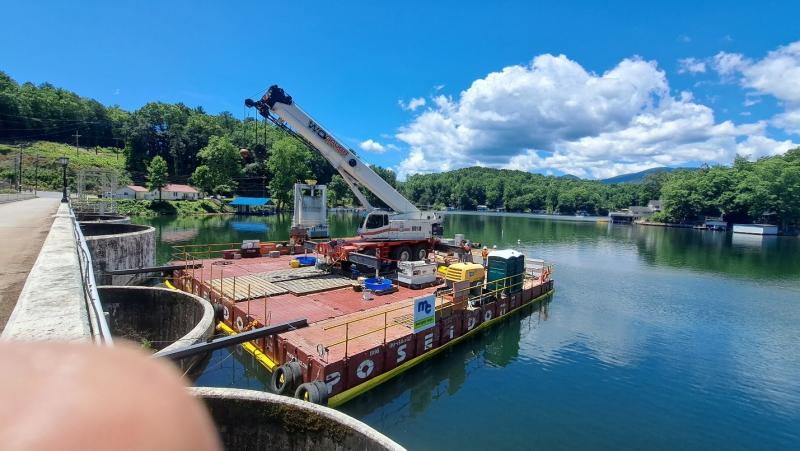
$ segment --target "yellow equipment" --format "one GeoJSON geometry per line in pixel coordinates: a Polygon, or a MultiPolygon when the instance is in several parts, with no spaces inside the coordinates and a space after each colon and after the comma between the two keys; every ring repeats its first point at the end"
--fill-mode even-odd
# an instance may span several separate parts
{"type": "Polygon", "coordinates": [[[484,268],[482,265],[474,263],[455,263],[447,267],[445,278],[446,280],[452,282],[469,281],[471,286],[478,282],[482,283],[484,279],[484,268]]]}

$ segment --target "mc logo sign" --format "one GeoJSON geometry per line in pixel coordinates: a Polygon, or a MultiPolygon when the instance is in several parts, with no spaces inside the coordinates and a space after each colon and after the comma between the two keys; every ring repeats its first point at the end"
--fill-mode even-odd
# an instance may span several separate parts
{"type": "Polygon", "coordinates": [[[434,326],[435,324],[435,304],[436,300],[435,296],[431,294],[423,297],[417,298],[414,305],[414,333],[422,331],[434,326]]]}

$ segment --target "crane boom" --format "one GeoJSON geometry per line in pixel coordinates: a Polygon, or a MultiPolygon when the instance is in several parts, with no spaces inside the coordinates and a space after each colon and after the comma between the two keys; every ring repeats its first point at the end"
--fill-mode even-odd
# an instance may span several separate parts
{"type": "Polygon", "coordinates": [[[246,99],[245,104],[249,107],[255,107],[262,116],[274,121],[271,112],[280,120],[291,126],[295,133],[301,136],[317,150],[342,176],[364,206],[370,208],[369,204],[363,194],[359,192],[352,182],[356,182],[371,192],[391,209],[400,214],[411,214],[420,213],[419,209],[349,150],[344,146],[328,131],[306,113],[277,85],[272,85],[261,99],[257,101],[246,99]]]}

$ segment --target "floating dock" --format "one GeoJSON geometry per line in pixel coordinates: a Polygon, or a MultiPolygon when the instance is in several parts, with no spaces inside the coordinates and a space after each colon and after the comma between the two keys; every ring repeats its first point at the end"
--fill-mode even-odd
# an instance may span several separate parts
{"type": "MultiPolygon", "coordinates": [[[[294,377],[294,385],[316,383],[319,390],[311,400],[334,408],[478,330],[500,320],[523,306],[544,298],[552,292],[551,266],[543,264],[538,276],[532,272],[490,284],[495,292],[489,292],[486,284],[479,287],[456,283],[448,290],[443,284],[415,289],[395,285],[392,292],[383,294],[356,292],[357,282],[346,275],[310,267],[291,268],[292,252],[304,253],[300,246],[283,249],[283,254],[276,256],[261,255],[250,258],[221,258],[235,244],[175,247],[172,264],[186,266],[173,272],[173,284],[178,288],[201,296],[221,306],[223,322],[219,327],[230,334],[306,318],[308,326],[243,344],[270,371],[286,372],[289,361],[300,374],[281,374],[281,384],[294,377]],[[432,299],[433,316],[427,329],[415,333],[414,310],[418,299],[432,299]]],[[[295,387],[288,384],[291,392],[285,394],[293,396],[295,387]]]]}

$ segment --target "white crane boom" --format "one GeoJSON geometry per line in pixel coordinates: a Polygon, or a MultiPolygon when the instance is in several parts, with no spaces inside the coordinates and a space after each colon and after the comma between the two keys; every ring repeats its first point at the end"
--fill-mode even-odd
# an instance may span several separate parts
{"type": "MultiPolygon", "coordinates": [[[[355,155],[338,141],[331,133],[326,130],[293,102],[291,97],[277,86],[271,86],[261,100],[254,102],[250,99],[245,103],[249,106],[255,106],[262,116],[268,116],[270,112],[274,113],[278,118],[291,126],[294,131],[314,146],[322,155],[343,177],[350,187],[355,188],[350,184],[353,180],[370,191],[396,213],[416,213],[420,210],[415,206],[355,155]]],[[[366,201],[364,196],[353,190],[363,205],[366,201]]],[[[370,208],[368,201],[364,206],[370,208]]]]}
{"type": "Polygon", "coordinates": [[[247,98],[244,104],[248,107],[255,107],[262,116],[287,129],[320,153],[336,169],[364,207],[372,209],[368,201],[357,185],[367,189],[395,212],[391,214],[384,211],[374,210],[368,214],[358,232],[362,239],[370,241],[380,241],[417,240],[413,247],[400,243],[393,250],[394,259],[406,260],[412,257],[424,261],[428,248],[418,242],[442,235],[443,230],[440,216],[435,211],[421,211],[395,189],[352,152],[342,145],[333,136],[293,102],[292,97],[274,84],[258,102],[247,98]]]}

